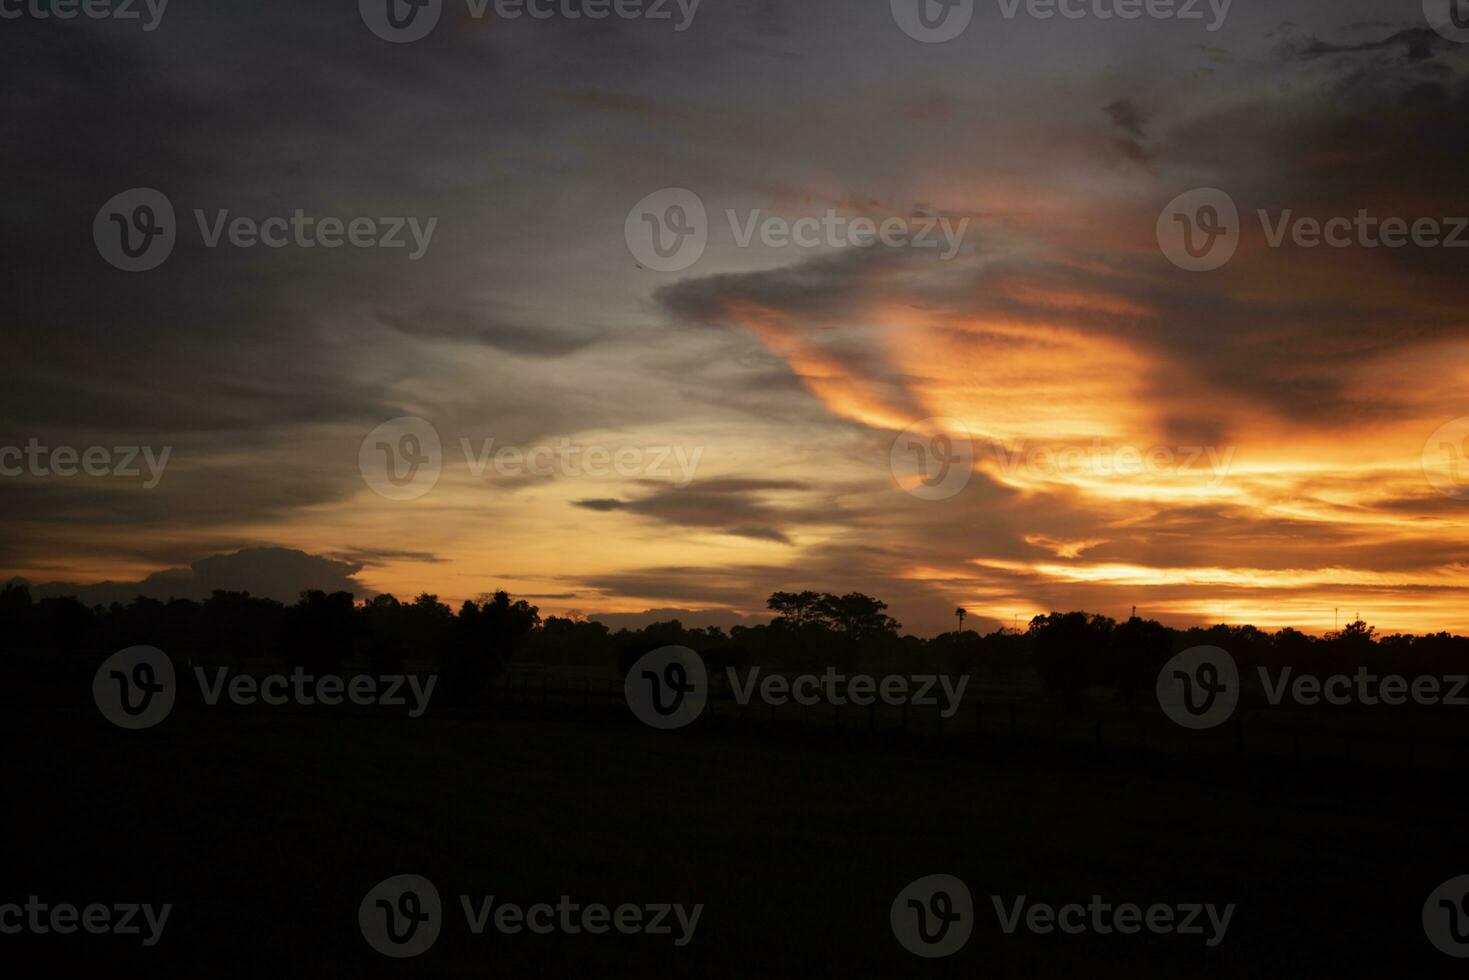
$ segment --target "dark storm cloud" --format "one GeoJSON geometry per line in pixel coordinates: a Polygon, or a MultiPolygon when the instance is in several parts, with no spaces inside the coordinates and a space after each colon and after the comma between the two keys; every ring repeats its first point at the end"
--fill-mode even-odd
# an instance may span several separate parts
{"type": "Polygon", "coordinates": [[[1378,40],[1354,44],[1332,44],[1313,38],[1309,41],[1289,44],[1286,49],[1292,56],[1305,60],[1338,54],[1366,53],[1384,51],[1402,54],[1412,60],[1424,60],[1432,57],[1435,50],[1452,48],[1453,43],[1427,27],[1399,31],[1378,40]]]}
{"type": "Polygon", "coordinates": [[[552,356],[584,348],[601,336],[601,331],[579,330],[513,322],[492,311],[448,308],[442,305],[431,305],[404,311],[379,311],[378,319],[409,337],[478,344],[513,353],[535,356],[552,356]]]}
{"type": "Polygon", "coordinates": [[[88,605],[125,602],[137,596],[166,600],[174,598],[205,599],[214,591],[243,592],[288,603],[296,601],[302,591],[349,592],[362,598],[368,591],[355,577],[364,565],[280,548],[255,548],[193,560],[189,568],[169,569],[135,582],[105,582],[89,585],[70,583],[40,583],[30,587],[34,596],[75,596],[88,605]]]}
{"type": "Polygon", "coordinates": [[[431,564],[442,563],[445,559],[430,552],[399,549],[362,547],[349,549],[326,557],[343,561],[359,563],[363,567],[377,566],[391,562],[407,562],[431,564]]]}
{"type": "Polygon", "coordinates": [[[659,301],[675,316],[697,321],[724,315],[726,302],[731,298],[795,314],[814,314],[827,319],[860,314],[867,299],[902,266],[905,254],[896,250],[873,248],[849,250],[759,272],[726,274],[686,279],[658,291],[659,301]]]}
{"type": "Polygon", "coordinates": [[[1141,140],[1145,138],[1143,127],[1144,119],[1138,107],[1130,100],[1123,99],[1111,103],[1102,109],[1117,127],[1136,140],[1141,140]]]}
{"type": "Polygon", "coordinates": [[[793,543],[790,532],[799,526],[825,524],[837,520],[839,516],[826,509],[773,506],[764,502],[759,495],[769,491],[807,489],[805,484],[795,481],[727,478],[698,483],[686,488],[661,487],[644,497],[628,501],[600,498],[573,501],[574,506],[601,513],[623,511],[675,526],[715,530],[730,535],[787,544],[793,543]]]}
{"type": "Polygon", "coordinates": [[[747,609],[752,602],[752,582],[783,579],[788,573],[778,567],[768,568],[745,566],[720,568],[681,566],[657,566],[586,577],[577,580],[585,587],[605,595],[638,598],[660,597],[676,602],[696,604],[723,604],[736,609],[747,609]]]}
{"type": "Polygon", "coordinates": [[[578,500],[573,502],[574,506],[586,509],[604,513],[622,509],[626,506],[624,502],[616,499],[601,498],[578,500]]]}
{"type": "Polygon", "coordinates": [[[613,631],[622,629],[637,630],[653,623],[677,621],[687,628],[698,628],[715,627],[727,631],[736,626],[753,627],[768,623],[772,618],[771,614],[759,615],[747,615],[721,609],[669,607],[659,607],[636,613],[621,613],[591,612],[587,618],[604,624],[613,631]]]}

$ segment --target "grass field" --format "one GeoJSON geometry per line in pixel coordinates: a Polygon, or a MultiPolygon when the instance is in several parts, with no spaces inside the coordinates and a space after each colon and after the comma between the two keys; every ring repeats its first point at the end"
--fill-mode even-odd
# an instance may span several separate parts
{"type": "Polygon", "coordinates": [[[944,751],[896,738],[832,738],[787,725],[743,730],[715,724],[659,734],[606,712],[540,712],[505,704],[496,715],[409,720],[366,712],[205,706],[186,697],[160,727],[131,733],[109,726],[92,703],[87,673],[65,679],[17,673],[3,678],[4,727],[12,832],[5,837],[3,901],[173,903],[164,939],[152,950],[122,936],[0,936],[0,948],[65,964],[209,976],[678,976],[1293,977],[1377,975],[1460,976],[1462,965],[1430,947],[1419,922],[1421,903],[1439,882],[1469,870],[1462,823],[1466,795],[1460,773],[1143,752],[1091,753],[1041,740],[957,742],[944,751]],[[668,936],[469,934],[457,896],[520,902],[703,903],[694,940],[680,950],[668,936]],[[1001,933],[989,896],[1084,904],[1096,893],[1109,902],[1237,904],[1225,941],[1211,950],[1200,936],[1001,933]],[[945,960],[920,960],[900,948],[888,924],[889,905],[908,881],[940,871],[965,879],[976,900],[976,929],[965,949],[945,960]],[[390,960],[369,949],[357,926],[357,905],[377,881],[405,872],[429,877],[443,895],[446,920],[437,945],[416,960],[390,960]]]}

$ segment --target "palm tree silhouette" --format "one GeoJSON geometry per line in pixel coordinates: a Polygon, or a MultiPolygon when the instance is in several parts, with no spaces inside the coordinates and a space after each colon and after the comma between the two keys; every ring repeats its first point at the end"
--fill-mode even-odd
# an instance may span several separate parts
{"type": "Polygon", "coordinates": [[[959,621],[959,628],[962,632],[964,620],[967,615],[967,610],[961,607],[955,609],[955,614],[959,621]]]}

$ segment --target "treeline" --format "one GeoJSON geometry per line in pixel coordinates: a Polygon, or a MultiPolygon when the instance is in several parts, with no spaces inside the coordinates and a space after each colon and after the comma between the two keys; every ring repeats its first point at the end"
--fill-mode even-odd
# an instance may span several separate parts
{"type": "Polygon", "coordinates": [[[352,661],[380,673],[401,670],[408,658],[433,661],[445,697],[464,700],[476,696],[541,622],[536,608],[501,591],[485,602],[467,601],[456,612],[429,594],[404,604],[387,594],[360,604],[347,592],[306,591],[294,605],[234,592],[215,591],[208,600],[137,598],[128,603],[89,607],[70,597],[33,600],[26,586],[12,583],[0,590],[0,648],[101,654],[136,645],[156,646],[171,655],[279,660],[313,674],[333,673],[352,661]]]}
{"type": "Polygon", "coordinates": [[[294,605],[234,592],[214,592],[207,601],[139,599],[90,608],[72,597],[34,600],[23,583],[0,587],[0,649],[108,653],[131,645],[152,645],[176,654],[275,659],[321,674],[354,662],[380,672],[399,669],[408,661],[430,661],[441,674],[445,689],[474,695],[510,661],[528,665],[624,668],[645,651],[670,644],[698,650],[712,670],[758,665],[769,669],[965,673],[998,680],[1038,678],[1074,705],[1087,687],[1110,687],[1126,700],[1148,695],[1164,662],[1177,651],[1208,644],[1228,651],[1244,670],[1287,663],[1301,672],[1350,672],[1361,666],[1407,674],[1440,674],[1469,668],[1469,638],[1445,634],[1380,636],[1361,620],[1320,638],[1287,628],[1271,633],[1246,625],[1179,630],[1135,617],[1122,622],[1081,611],[1036,616],[1023,631],[1002,629],[986,634],[960,629],[927,639],[904,635],[883,601],[859,593],[777,592],[767,600],[772,622],[756,626],[690,628],[675,620],[614,632],[600,622],[551,616],[543,619],[536,607],[499,591],[488,600],[464,602],[456,611],[427,593],[407,602],[382,594],[359,604],[350,593],[305,592],[294,605]]]}
{"type": "Polygon", "coordinates": [[[1296,674],[1354,674],[1358,669],[1411,676],[1462,673],[1469,669],[1469,639],[1444,632],[1419,636],[1404,634],[1378,636],[1375,629],[1360,619],[1318,638],[1287,627],[1272,633],[1250,626],[1220,625],[1177,630],[1135,616],[1121,623],[1100,615],[1072,612],[1034,617],[1025,635],[1032,664],[1049,689],[1061,692],[1069,709],[1077,706],[1086,687],[1110,686],[1131,705],[1138,696],[1150,697],[1164,664],[1177,652],[1205,645],[1222,649],[1235,660],[1247,690],[1259,687],[1257,667],[1273,671],[1289,665],[1296,674]]]}

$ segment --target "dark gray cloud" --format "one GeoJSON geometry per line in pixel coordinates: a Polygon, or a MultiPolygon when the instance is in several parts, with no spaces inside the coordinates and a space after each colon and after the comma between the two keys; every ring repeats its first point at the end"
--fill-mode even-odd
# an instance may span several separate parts
{"type": "Polygon", "coordinates": [[[717,627],[728,632],[734,626],[752,627],[769,623],[771,615],[748,615],[721,609],[661,607],[652,608],[636,613],[618,613],[596,612],[590,613],[587,618],[604,624],[614,631],[621,629],[637,630],[653,623],[677,621],[687,628],[717,627]]]}
{"type": "Polygon", "coordinates": [[[377,314],[383,323],[408,336],[431,340],[480,344],[513,353],[537,356],[550,356],[580,349],[595,341],[603,332],[591,330],[580,331],[514,322],[491,310],[452,309],[441,305],[430,305],[402,312],[382,311],[377,314]]]}
{"type": "Polygon", "coordinates": [[[90,584],[51,582],[33,584],[30,591],[37,597],[74,595],[89,605],[128,601],[138,596],[160,599],[205,599],[214,591],[247,592],[253,596],[293,603],[303,591],[350,592],[363,599],[371,594],[354,576],[364,568],[361,562],[343,561],[284,548],[254,548],[197,559],[187,568],[162,570],[136,582],[105,582],[90,584]]]}
{"type": "Polygon", "coordinates": [[[1294,56],[1303,59],[1313,59],[1330,55],[1381,52],[1400,54],[1413,61],[1430,59],[1436,50],[1450,49],[1453,43],[1427,27],[1398,31],[1378,40],[1349,44],[1332,44],[1313,38],[1309,41],[1289,44],[1287,48],[1294,56]]]}
{"type": "Polygon", "coordinates": [[[807,485],[798,481],[723,478],[697,483],[689,487],[657,487],[643,497],[631,500],[595,498],[574,501],[574,506],[597,512],[623,511],[679,527],[709,529],[736,536],[787,544],[793,543],[791,533],[799,527],[826,524],[842,519],[841,514],[825,508],[777,506],[766,503],[760,495],[770,491],[805,490],[807,485]]]}

